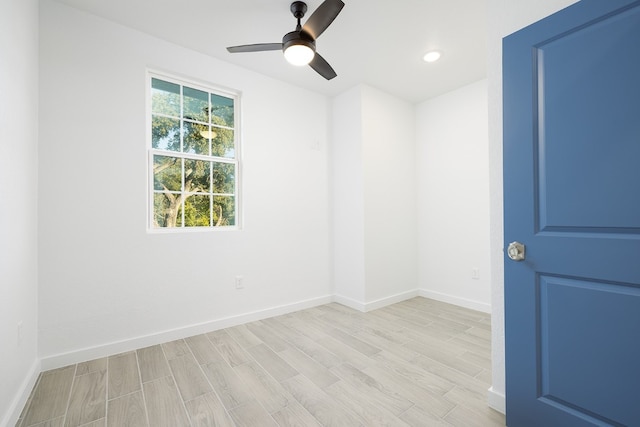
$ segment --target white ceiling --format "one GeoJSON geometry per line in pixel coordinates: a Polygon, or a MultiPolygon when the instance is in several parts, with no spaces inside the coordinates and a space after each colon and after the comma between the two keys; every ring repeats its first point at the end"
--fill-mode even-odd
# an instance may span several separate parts
{"type": "MultiPolygon", "coordinates": [[[[328,96],[335,96],[360,83],[367,84],[411,102],[419,102],[486,77],[486,0],[344,0],[346,5],[331,26],[317,39],[317,50],[333,67],[339,76],[328,82],[308,67],[289,66],[279,51],[230,54],[225,48],[233,45],[280,42],[284,34],[295,29],[296,22],[289,10],[291,0],[56,0],[66,4],[191,49],[328,96]],[[442,50],[443,56],[439,62],[430,65],[422,61],[423,54],[430,49],[442,50]]],[[[322,0],[307,0],[309,10],[303,21],[321,4],[322,0]]]]}

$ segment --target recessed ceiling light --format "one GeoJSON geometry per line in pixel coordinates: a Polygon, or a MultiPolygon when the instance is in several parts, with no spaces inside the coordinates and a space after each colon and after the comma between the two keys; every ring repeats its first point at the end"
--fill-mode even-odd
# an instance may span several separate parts
{"type": "Polygon", "coordinates": [[[441,58],[442,54],[441,52],[436,50],[433,50],[428,52],[424,55],[423,59],[425,62],[432,63],[437,61],[441,58]]]}

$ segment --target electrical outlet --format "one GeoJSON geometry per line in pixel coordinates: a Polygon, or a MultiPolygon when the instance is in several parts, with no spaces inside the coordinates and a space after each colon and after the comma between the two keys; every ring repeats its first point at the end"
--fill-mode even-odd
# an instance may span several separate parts
{"type": "Polygon", "coordinates": [[[479,280],[480,278],[480,272],[478,268],[474,268],[472,269],[472,273],[471,275],[473,280],[479,280]]]}
{"type": "Polygon", "coordinates": [[[17,324],[17,345],[20,346],[22,342],[23,336],[22,338],[23,332],[23,321],[18,321],[17,324]]]}
{"type": "Polygon", "coordinates": [[[235,288],[238,289],[243,289],[244,287],[244,281],[243,276],[236,276],[235,279],[235,288]]]}

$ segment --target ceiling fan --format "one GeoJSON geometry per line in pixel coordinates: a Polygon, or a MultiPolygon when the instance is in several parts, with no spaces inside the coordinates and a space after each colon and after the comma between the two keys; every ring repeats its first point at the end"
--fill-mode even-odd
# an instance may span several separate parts
{"type": "Polygon", "coordinates": [[[295,1],[291,4],[290,9],[297,22],[296,30],[285,34],[281,43],[264,43],[227,47],[228,52],[233,53],[283,50],[286,60],[294,65],[302,66],[307,64],[327,80],[334,78],[337,74],[324,58],[316,52],[316,40],[328,27],[332,23],[344,6],[344,2],[340,0],[326,0],[310,15],[303,27],[300,22],[307,10],[307,4],[301,1],[295,1]]]}

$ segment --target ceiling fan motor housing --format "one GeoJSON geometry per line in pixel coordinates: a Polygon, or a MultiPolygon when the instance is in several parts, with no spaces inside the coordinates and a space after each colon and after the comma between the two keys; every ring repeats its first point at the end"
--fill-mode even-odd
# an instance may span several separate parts
{"type": "Polygon", "coordinates": [[[288,33],[283,37],[282,42],[282,50],[285,51],[289,47],[293,45],[303,45],[307,46],[315,52],[316,50],[316,44],[314,40],[303,32],[299,31],[293,31],[288,33]]]}

